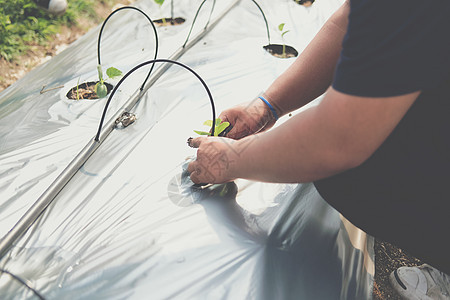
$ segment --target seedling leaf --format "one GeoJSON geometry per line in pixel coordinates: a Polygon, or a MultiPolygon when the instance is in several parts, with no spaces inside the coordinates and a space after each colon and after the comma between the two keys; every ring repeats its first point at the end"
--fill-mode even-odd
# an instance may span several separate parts
{"type": "Polygon", "coordinates": [[[194,130],[194,132],[200,135],[210,135],[210,133],[209,132],[201,131],[194,130]]]}
{"type": "MultiPolygon", "coordinates": [[[[227,128],[231,124],[228,122],[221,122],[223,121],[219,118],[216,118],[215,126],[214,131],[214,136],[217,136],[227,128]]],[[[200,135],[211,135],[211,133],[210,132],[200,131],[194,130],[194,132],[200,135]]],[[[202,124],[212,128],[213,123],[212,120],[207,120],[202,124]]]]}
{"type": "Polygon", "coordinates": [[[107,69],[106,74],[107,74],[109,78],[113,79],[122,75],[122,71],[118,70],[117,68],[111,67],[107,69]]]}
{"type": "Polygon", "coordinates": [[[216,125],[215,132],[215,136],[217,136],[227,128],[230,124],[229,122],[222,122],[224,123],[220,123],[217,127],[216,125]]]}
{"type": "Polygon", "coordinates": [[[286,31],[281,34],[281,37],[283,38],[285,34],[289,32],[289,30],[286,31]]]}
{"type": "Polygon", "coordinates": [[[285,23],[282,23],[278,25],[278,27],[279,31],[283,31],[283,29],[285,25],[285,23]]]}
{"type": "Polygon", "coordinates": [[[154,0],[155,3],[161,6],[164,2],[166,0],[154,0]]]}

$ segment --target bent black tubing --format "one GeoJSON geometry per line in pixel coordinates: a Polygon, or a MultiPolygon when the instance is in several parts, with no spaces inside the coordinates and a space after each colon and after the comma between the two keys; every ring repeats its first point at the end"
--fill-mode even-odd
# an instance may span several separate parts
{"type": "Polygon", "coordinates": [[[255,0],[252,0],[253,3],[254,1],[254,3],[258,8],[262,14],[266,27],[267,34],[268,38],[268,42],[270,45],[270,36],[268,24],[266,17],[262,9],[259,5],[255,0]]]}
{"type": "MultiPolygon", "coordinates": [[[[186,45],[189,39],[193,29],[195,22],[202,7],[207,0],[204,0],[200,5],[195,15],[190,29],[187,37],[182,47],[184,48],[186,45]]],[[[213,4],[208,21],[206,25],[205,24],[205,28],[207,27],[210,21],[211,16],[215,6],[216,0],[214,0],[213,3],[213,4]]]]}
{"type": "MultiPolygon", "coordinates": [[[[157,57],[158,49],[158,37],[156,28],[153,22],[148,16],[147,14],[140,9],[132,6],[127,6],[119,8],[110,14],[105,20],[102,25],[99,33],[97,51],[98,60],[98,64],[101,65],[100,52],[100,45],[102,33],[105,26],[108,20],[116,13],[121,10],[126,9],[132,9],[137,11],[143,14],[147,19],[150,23],[152,25],[155,36],[156,41],[155,46],[155,52],[154,59],[158,58],[157,57]]],[[[154,64],[153,64],[146,78],[141,86],[140,90],[142,91],[148,79],[149,78],[154,67],[154,64]]]]}
{"type": "MultiPolygon", "coordinates": [[[[268,40],[268,44],[270,44],[270,34],[267,20],[265,15],[262,9],[258,3],[254,0],[251,1],[257,6],[263,17],[265,23],[268,40]]],[[[188,41],[190,36],[195,22],[199,13],[199,12],[203,5],[207,0],[204,0],[200,5],[196,13],[192,24],[189,32],[187,38],[182,47],[184,48],[186,45],[188,41]]],[[[215,4],[215,0],[214,1],[210,15],[210,18],[214,9],[215,4]]],[[[208,25],[209,23],[209,19],[208,22],[205,27],[205,29],[208,25]]]]}
{"type": "Polygon", "coordinates": [[[114,95],[118,88],[127,77],[132,73],[138,69],[149,64],[153,63],[162,62],[175,64],[185,68],[197,77],[200,81],[204,87],[209,97],[211,105],[212,111],[212,121],[211,136],[214,136],[214,132],[216,120],[216,116],[215,107],[212,95],[206,83],[194,70],[187,66],[177,61],[172,60],[168,59],[153,59],[155,60],[150,60],[142,63],[136,66],[123,76],[116,86],[115,86],[110,95],[106,103],[101,119],[97,133],[95,139],[95,141],[99,142],[100,135],[106,113],[110,103],[114,95]]]}

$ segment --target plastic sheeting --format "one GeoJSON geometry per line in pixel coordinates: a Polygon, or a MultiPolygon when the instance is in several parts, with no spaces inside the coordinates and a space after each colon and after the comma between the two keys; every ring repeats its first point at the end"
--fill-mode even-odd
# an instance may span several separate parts
{"type": "MultiPolygon", "coordinates": [[[[0,267],[25,280],[48,299],[371,299],[373,276],[372,239],[346,221],[320,197],[312,184],[271,184],[240,180],[224,185],[215,185],[203,190],[194,187],[183,170],[196,151],[186,146],[186,139],[194,135],[193,129],[203,129],[203,121],[211,118],[209,99],[199,81],[183,68],[173,66],[151,87],[133,109],[138,121],[128,127],[115,129],[68,183],[37,221],[0,261],[0,267]]],[[[87,101],[67,100],[64,94],[77,83],[96,79],[96,45],[99,28],[97,27],[45,64],[32,71],[0,95],[0,235],[4,236],[86,144],[94,137],[106,99],[87,101]],[[48,88],[63,86],[40,94],[43,84],[48,88]]],[[[252,1],[242,0],[202,39],[178,60],[197,71],[207,83],[214,96],[217,111],[252,98],[269,85],[294,59],[276,59],[261,48],[268,43],[262,16],[252,1]]],[[[106,68],[111,65],[126,72],[136,65],[153,57],[155,41],[150,24],[136,12],[124,10],[109,20],[102,37],[102,61],[106,68]]],[[[309,9],[291,1],[260,0],[260,4],[268,19],[272,43],[282,42],[277,28],[279,23],[286,23],[286,43],[301,51],[341,1],[335,0],[317,0],[309,9]]],[[[175,1],[174,15],[188,20],[182,25],[158,29],[160,40],[159,58],[167,58],[183,44],[200,1],[175,1]]],[[[113,100],[107,116],[113,114],[140,86],[148,69],[142,68],[126,80],[113,100]]],[[[34,294],[5,273],[0,273],[0,294],[2,299],[33,299],[34,294]]],[[[161,17],[159,8],[151,1],[139,1],[135,5],[147,12],[153,20],[161,17]]],[[[207,21],[212,2],[207,2],[200,14],[193,33],[200,31],[207,21]]],[[[229,6],[229,1],[217,1],[212,19],[229,6]]],[[[168,14],[170,5],[163,5],[162,12],[168,14]]]]}

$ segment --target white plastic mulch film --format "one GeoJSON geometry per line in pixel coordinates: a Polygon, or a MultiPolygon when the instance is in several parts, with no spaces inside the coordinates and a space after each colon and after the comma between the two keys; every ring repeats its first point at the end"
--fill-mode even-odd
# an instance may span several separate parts
{"type": "MultiPolygon", "coordinates": [[[[187,138],[196,134],[192,130],[207,130],[202,122],[212,117],[209,98],[200,81],[183,67],[173,65],[151,86],[131,111],[138,119],[131,126],[115,128],[69,181],[37,220],[0,260],[0,299],[39,299],[31,287],[45,299],[360,299],[371,298],[373,278],[373,240],[346,221],[320,197],[312,184],[271,184],[240,180],[224,185],[215,185],[202,190],[195,188],[183,172],[188,160],[195,156],[195,150],[186,145],[187,138]]],[[[68,100],[65,94],[78,83],[97,80],[97,39],[100,26],[85,35],[51,60],[31,72],[0,94],[0,236],[4,237],[96,133],[107,97],[99,100],[68,100]]],[[[268,42],[264,20],[253,0],[241,0],[225,14],[215,26],[177,60],[192,68],[205,80],[214,98],[217,113],[233,105],[253,99],[296,59],[278,59],[262,49],[268,42]]],[[[101,48],[104,70],[112,65],[126,73],[135,66],[154,57],[155,39],[152,27],[145,17],[134,10],[122,10],[109,20],[103,32],[101,48]]],[[[326,20],[341,4],[341,0],[318,0],[310,7],[301,6],[291,0],[258,0],[267,18],[272,43],[283,43],[277,25],[285,23],[284,41],[301,52],[326,20]]],[[[174,0],[174,16],[186,18],[185,24],[158,28],[159,42],[158,58],[168,58],[184,44],[197,9],[203,1],[174,0]]],[[[133,73],[121,84],[108,109],[107,120],[138,90],[150,69],[146,66],[133,73]]],[[[153,19],[170,16],[170,1],[160,8],[151,0],[134,3],[153,19]]],[[[208,21],[214,0],[207,0],[200,12],[191,36],[201,32],[208,21]]],[[[216,0],[211,22],[229,8],[232,2],[216,0]]],[[[119,80],[106,80],[115,86],[119,80]]]]}

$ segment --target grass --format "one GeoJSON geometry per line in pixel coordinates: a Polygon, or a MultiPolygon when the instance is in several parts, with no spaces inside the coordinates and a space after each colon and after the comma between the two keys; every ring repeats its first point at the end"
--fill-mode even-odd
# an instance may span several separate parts
{"type": "Polygon", "coordinates": [[[89,0],[69,0],[66,12],[61,16],[53,16],[46,11],[40,8],[31,0],[0,0],[0,57],[8,61],[12,61],[16,58],[28,51],[31,45],[44,45],[60,30],[61,26],[66,26],[70,27],[78,25],[77,20],[81,17],[94,19],[100,21],[94,9],[98,2],[112,4],[115,0],[105,0],[101,1],[89,0]]]}

